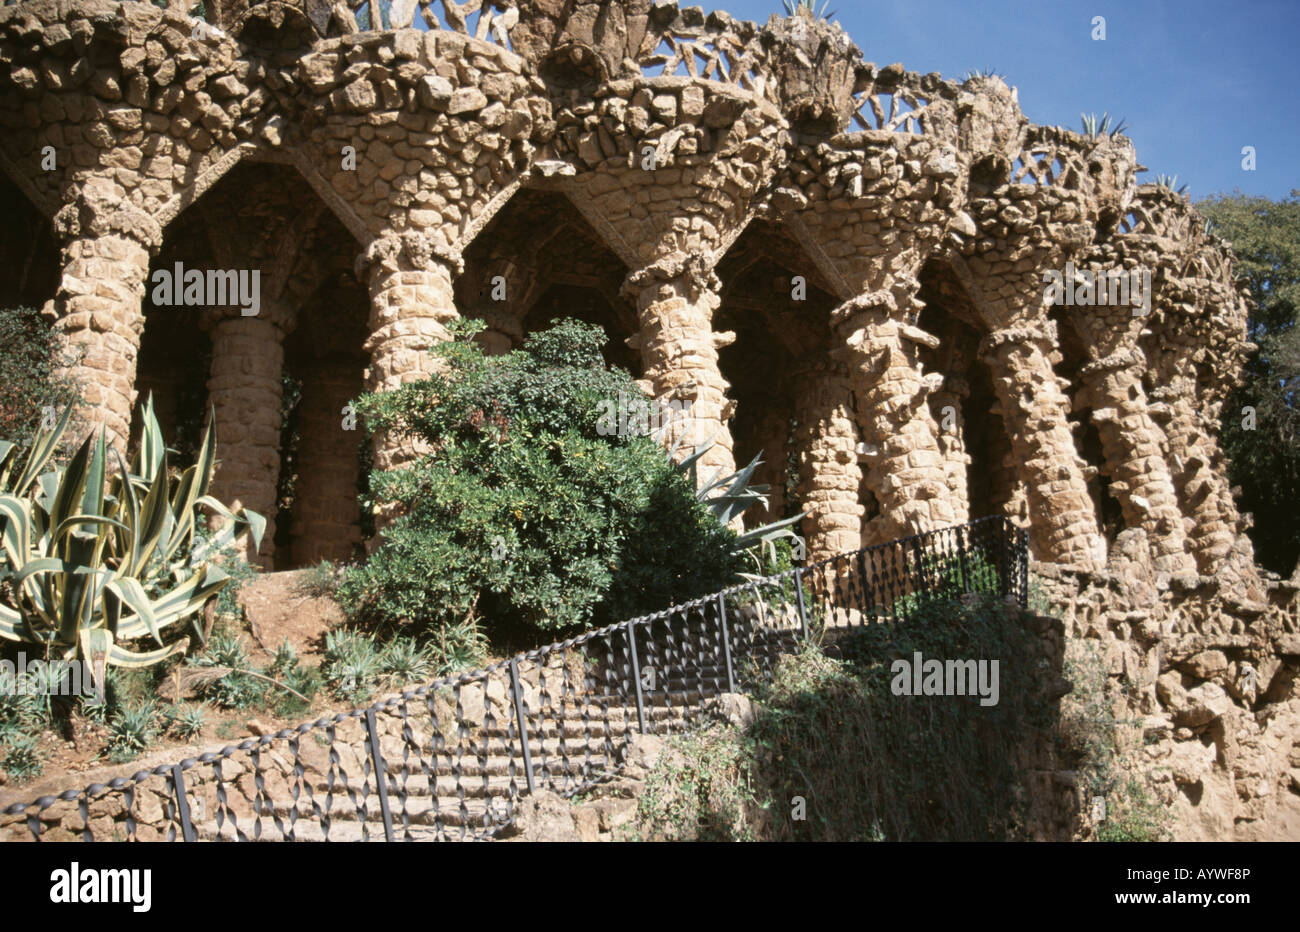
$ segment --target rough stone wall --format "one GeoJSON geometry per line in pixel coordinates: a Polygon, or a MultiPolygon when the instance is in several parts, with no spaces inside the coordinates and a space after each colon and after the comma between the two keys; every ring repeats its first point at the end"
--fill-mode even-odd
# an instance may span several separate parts
{"type": "MultiPolygon", "coordinates": [[[[691,401],[696,437],[715,439],[705,465],[726,469],[751,455],[730,434],[737,403],[720,351],[739,338],[714,322],[730,315],[719,271],[758,220],[798,245],[782,264],[815,280],[835,304],[828,349],[799,360],[798,370],[844,377],[832,393],[814,374],[792,390],[804,507],[810,514],[809,555],[819,555],[962,521],[975,488],[1029,527],[1035,558],[1082,573],[1109,573],[1118,559],[1099,512],[1099,481],[1117,501],[1121,535],[1158,582],[1194,586],[1215,575],[1240,606],[1266,597],[1230,488],[1215,426],[1247,352],[1245,298],[1232,277],[1232,249],[1209,235],[1185,198],[1135,180],[1137,156],[1127,139],[1031,125],[1000,78],[954,81],[867,62],[841,29],[800,16],[757,25],[663,0],[480,3],[425,0],[399,8],[427,28],[360,29],[357,4],[218,2],[218,31],[201,30],[181,12],[142,2],[29,0],[0,10],[0,172],[49,222],[59,244],[59,284],[45,311],[84,354],[75,371],[114,442],[124,445],[134,406],[149,262],[170,248],[191,211],[203,211],[221,182],[270,162],[303,179],[306,202],[212,228],[213,261],[263,269],[266,308],[255,320],[209,318],[214,354],[208,383],[219,417],[222,493],[274,513],[280,350],[312,296],[308,215],[326,214],[350,235],[357,279],[368,292],[364,387],[389,389],[429,372],[428,347],[448,337],[448,323],[483,309],[465,302],[465,260],[495,220],[532,191],[565,198],[610,259],[595,277],[579,268],[581,248],[540,247],[533,231],[502,236],[475,275],[506,269],[511,295],[484,340],[496,352],[518,342],[542,296],[537,279],[590,285],[621,263],[622,285],[596,284],[611,319],[627,320],[645,387],[662,401],[691,401]],[[971,410],[959,374],[940,361],[946,334],[922,328],[924,270],[934,266],[957,283],[995,400],[992,412],[971,410]],[[1067,265],[1151,271],[1151,311],[1140,318],[1110,306],[1051,307],[1043,277],[1067,265]],[[972,422],[993,413],[1002,423],[979,450],[963,442],[972,422]],[[275,231],[281,248],[240,248],[257,228],[275,231]],[[1078,429],[1096,430],[1101,452],[1086,460],[1078,429]],[[945,437],[942,409],[954,407],[960,432],[945,437]],[[1080,342],[1082,359],[1063,363],[1066,338],[1080,342]]],[[[330,499],[345,494],[344,447],[323,414],[311,421],[319,475],[306,478],[293,551],[316,556],[310,529],[354,519],[330,499]]],[[[375,464],[391,468],[418,452],[405,437],[380,439],[375,464]]]]}
{"type": "MultiPolygon", "coordinates": [[[[1296,840],[1300,825],[1300,611],[1296,582],[1269,581],[1262,601],[1242,601],[1237,587],[1216,576],[1169,577],[1158,571],[1140,529],[1122,532],[1107,570],[1090,571],[1053,564],[1032,565],[1040,590],[1065,620],[1067,636],[1096,646],[1105,668],[1108,700],[1116,720],[1128,723],[1119,736],[1130,752],[1128,767],[1175,816],[1174,836],[1181,840],[1296,840]]],[[[1080,812],[1089,804],[1080,787],[1080,812]]],[[[1096,828],[1085,825],[1075,830],[1086,835],[1096,828]]]]}

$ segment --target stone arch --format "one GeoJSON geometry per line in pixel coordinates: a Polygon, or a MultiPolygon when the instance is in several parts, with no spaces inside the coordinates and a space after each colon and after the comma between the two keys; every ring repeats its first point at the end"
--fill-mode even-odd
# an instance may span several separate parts
{"type": "Polygon", "coordinates": [[[136,380],[138,390],[153,390],[160,419],[182,448],[197,441],[208,405],[215,410],[219,462],[212,491],[222,500],[261,511],[269,521],[259,560],[281,568],[294,563],[292,524],[298,510],[325,516],[308,524],[340,524],[339,532],[320,535],[331,556],[348,556],[359,535],[356,518],[314,498],[335,495],[348,483],[346,501],[355,499],[358,439],[332,437],[322,423],[342,424],[332,413],[336,394],[359,395],[365,362],[360,350],[366,335],[367,301],[355,288],[339,297],[322,284],[324,271],[351,270],[358,245],[351,234],[292,166],[269,161],[246,161],[234,166],[168,228],[150,274],[144,307],[145,327],[136,380]],[[246,277],[250,295],[256,282],[256,308],[229,299],[223,306],[171,306],[157,301],[164,272],[174,277],[176,262],[184,269],[229,270],[246,277]],[[314,337],[331,331],[318,325],[308,307],[309,299],[336,310],[336,330],[350,334],[353,351],[334,361],[342,366],[338,379],[326,376],[332,359],[327,351],[313,356],[301,348],[302,340],[288,341],[302,320],[309,319],[314,337]],[[305,478],[292,455],[286,464],[286,426],[295,409],[306,411],[311,433],[305,478]],[[294,363],[311,370],[308,382],[293,377],[289,384],[302,385],[301,397],[283,390],[294,363]],[[308,501],[294,494],[288,477],[302,478],[308,501]],[[341,482],[317,481],[316,473],[346,476],[341,482]],[[345,542],[348,553],[336,554],[338,540],[345,542]]]}
{"type": "Polygon", "coordinates": [[[484,319],[489,329],[479,338],[489,352],[504,352],[518,343],[527,333],[546,328],[554,317],[572,317],[601,327],[607,333],[606,360],[639,376],[641,367],[637,352],[626,342],[637,333],[635,309],[618,293],[628,268],[564,194],[554,190],[522,188],[492,218],[464,251],[465,270],[456,282],[457,304],[464,317],[484,319]]]}
{"type": "Polygon", "coordinates": [[[58,202],[47,196],[11,158],[3,146],[0,146],[0,178],[22,194],[26,204],[48,220],[54,216],[59,207],[58,202]]]}
{"type": "Polygon", "coordinates": [[[961,521],[1003,513],[1024,525],[1029,521],[1028,504],[1016,468],[1010,438],[998,403],[989,366],[979,353],[980,341],[988,332],[970,297],[948,262],[936,257],[926,262],[919,273],[919,297],[924,305],[919,317],[919,328],[937,337],[939,345],[921,347],[920,357],[925,370],[943,375],[943,383],[926,399],[939,429],[938,435],[953,507],[961,521]]]}
{"type": "MultiPolygon", "coordinates": [[[[738,468],[763,455],[753,481],[769,486],[769,508],[745,516],[750,525],[781,519],[802,509],[809,513],[803,531],[816,551],[833,546],[826,542],[840,524],[856,524],[862,491],[853,447],[852,398],[846,376],[832,360],[831,312],[838,302],[822,273],[786,226],[757,219],[737,238],[717,266],[721,300],[713,321],[715,333],[735,336],[719,349],[719,364],[734,411],[729,423],[738,468]]],[[[849,543],[856,534],[855,526],[840,543],[849,543]]]]}
{"type": "Polygon", "coordinates": [[[204,194],[241,166],[252,164],[282,165],[293,169],[310,188],[312,193],[329,208],[339,222],[360,243],[368,242],[372,235],[365,221],[353,208],[349,201],[338,194],[317,171],[311,161],[294,149],[275,151],[245,144],[228,151],[215,162],[200,172],[193,181],[176,192],[159,210],[155,216],[160,226],[165,228],[201,199],[204,194]]]}
{"type": "Polygon", "coordinates": [[[246,46],[279,48],[291,50],[310,45],[324,35],[332,14],[332,8],[316,0],[309,0],[305,3],[287,3],[276,0],[254,0],[250,2],[239,1],[234,3],[227,2],[220,4],[220,16],[227,32],[246,46]]]}

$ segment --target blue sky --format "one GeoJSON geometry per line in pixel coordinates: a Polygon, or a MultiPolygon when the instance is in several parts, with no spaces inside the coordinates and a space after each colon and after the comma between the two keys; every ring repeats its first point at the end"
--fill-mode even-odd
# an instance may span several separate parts
{"type": "MultiPolygon", "coordinates": [[[[890,2],[831,0],[830,9],[869,60],[881,65],[900,61],[910,70],[961,80],[969,70],[994,68],[1017,90],[1021,107],[1031,121],[1080,129],[1080,112],[1107,113],[1126,120],[1141,163],[1151,169],[1138,179],[1153,182],[1157,173],[1176,174],[1192,199],[1235,189],[1281,199],[1300,183],[1300,0],[1245,0],[1229,3],[1200,0],[1035,0],[894,0],[890,2]],[[1256,149],[1256,171],[1243,171],[1241,150],[1248,145],[1256,149]],[[1106,17],[1106,41],[1091,39],[1094,16],[1106,17]]],[[[780,0],[693,0],[707,9],[723,8],[737,17],[762,22],[782,7],[780,0]]]]}

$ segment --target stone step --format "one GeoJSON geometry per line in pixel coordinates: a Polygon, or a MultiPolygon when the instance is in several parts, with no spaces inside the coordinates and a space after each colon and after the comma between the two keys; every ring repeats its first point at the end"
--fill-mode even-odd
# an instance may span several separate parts
{"type": "MultiPolygon", "coordinates": [[[[540,723],[534,719],[528,722],[529,741],[539,738],[556,739],[562,736],[569,741],[583,742],[589,737],[591,744],[598,744],[602,738],[620,739],[639,732],[640,728],[635,709],[631,709],[627,720],[606,723],[599,720],[585,722],[580,719],[565,719],[563,723],[547,720],[540,723]]],[[[647,709],[647,725],[683,727],[687,724],[684,716],[673,714],[674,708],[647,709]]],[[[498,725],[476,732],[481,736],[503,740],[512,735],[510,728],[498,725]]]]}
{"type": "MultiPolygon", "coordinates": [[[[466,731],[434,750],[417,722],[412,721],[413,737],[421,752],[410,746],[407,760],[386,745],[387,786],[395,831],[400,839],[406,822],[412,840],[466,839],[492,834],[510,812],[509,801],[528,791],[522,757],[509,737],[514,717],[498,715],[491,728],[467,722],[466,731]]],[[[530,711],[529,748],[536,785],[565,791],[614,771],[622,748],[640,729],[634,699],[628,696],[589,696],[565,698],[563,702],[542,710],[543,721],[530,711]]],[[[296,803],[276,799],[261,816],[261,840],[285,840],[275,823],[276,815],[287,828],[290,814],[296,812],[295,839],[322,842],[326,835],[305,793],[309,786],[315,805],[331,807],[329,841],[364,841],[358,808],[339,782],[329,791],[329,774],[310,773],[296,803]]],[[[658,734],[682,733],[692,727],[700,706],[725,691],[725,669],[665,678],[642,695],[648,731],[658,734]]],[[[370,840],[384,840],[378,792],[372,774],[363,797],[370,840]]],[[[232,841],[237,833],[230,823],[218,828],[214,819],[197,827],[201,839],[232,841]]],[[[251,817],[239,819],[239,829],[251,840],[255,821],[251,817]]],[[[348,781],[354,794],[361,792],[360,773],[348,781]]]]}
{"type": "MultiPolygon", "coordinates": [[[[579,755],[571,755],[567,763],[557,756],[550,756],[543,760],[536,756],[531,760],[536,781],[571,779],[585,775],[612,771],[616,765],[608,757],[593,755],[589,760],[579,755]]],[[[508,758],[501,757],[488,761],[488,767],[462,768],[459,778],[459,784],[469,796],[497,795],[497,789],[508,793],[511,776],[508,758]]],[[[422,766],[413,763],[409,765],[405,786],[407,795],[429,795],[429,776],[422,766]]],[[[456,795],[457,777],[450,769],[434,769],[434,775],[440,794],[456,795]]],[[[400,765],[395,766],[390,763],[388,768],[390,793],[402,786],[400,765]]],[[[516,786],[526,786],[526,776],[522,761],[516,758],[513,775],[516,786]]],[[[313,792],[324,792],[323,784],[319,789],[313,784],[313,792]]]]}
{"type": "MultiPolygon", "coordinates": [[[[487,759],[468,758],[459,763],[462,780],[480,779],[485,775],[489,777],[509,777],[512,758],[504,756],[495,756],[487,759]]],[[[544,772],[558,776],[574,772],[582,766],[583,759],[571,753],[567,768],[559,754],[549,753],[543,761],[536,752],[533,759],[534,774],[539,774],[544,772]]],[[[432,768],[438,778],[455,776],[456,763],[440,759],[432,768]]],[[[412,760],[406,763],[409,775],[424,774],[426,770],[417,762],[412,760]]],[[[402,762],[385,760],[390,777],[401,773],[402,762]]],[[[514,773],[523,781],[523,765],[521,757],[517,756],[513,759],[514,773]]],[[[592,759],[593,767],[598,760],[603,767],[607,758],[593,754],[592,759]]]]}
{"type": "MultiPolygon", "coordinates": [[[[594,717],[585,721],[579,715],[572,717],[566,714],[562,723],[549,715],[542,723],[532,716],[528,723],[530,743],[540,738],[549,741],[548,747],[557,747],[561,735],[570,746],[575,743],[599,746],[606,737],[615,744],[640,730],[635,707],[623,709],[619,717],[608,720],[594,717]]],[[[473,757],[482,754],[486,742],[488,753],[497,753],[507,745],[516,743],[514,719],[499,720],[489,727],[473,725],[466,735],[452,741],[443,740],[437,749],[438,758],[460,755],[473,757]]],[[[648,704],[645,711],[648,727],[656,733],[675,732],[690,726],[682,704],[675,702],[673,706],[648,704]]],[[[409,752],[432,755],[433,749],[426,736],[421,734],[418,728],[413,730],[409,752]]]]}
{"type": "MultiPolygon", "coordinates": [[[[488,822],[485,805],[464,812],[448,810],[439,814],[439,824],[428,823],[420,824],[413,819],[404,825],[399,815],[394,817],[393,828],[395,840],[427,841],[453,840],[475,840],[470,831],[485,835],[484,828],[488,822]]],[[[292,840],[302,842],[386,842],[382,820],[377,817],[364,823],[337,815],[332,818],[327,836],[323,826],[314,819],[301,819],[292,826],[292,840]]],[[[238,830],[228,820],[219,828],[215,820],[195,825],[196,835],[200,841],[249,841],[282,842],[290,840],[290,827],[287,821],[282,820],[285,831],[281,831],[269,816],[262,816],[259,835],[255,837],[253,819],[239,819],[238,830]]],[[[492,819],[492,831],[498,830],[499,820],[492,819]]]]}

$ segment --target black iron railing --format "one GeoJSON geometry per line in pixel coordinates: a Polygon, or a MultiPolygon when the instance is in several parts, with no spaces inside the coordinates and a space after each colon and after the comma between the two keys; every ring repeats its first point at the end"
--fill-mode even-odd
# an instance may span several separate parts
{"type": "Polygon", "coordinates": [[[543,787],[569,796],[618,771],[623,748],[636,733],[674,734],[690,729],[719,694],[750,688],[770,677],[780,656],[829,629],[884,622],[904,622],[931,601],[974,592],[1012,596],[1025,606],[1028,592],[1028,550],[1025,532],[998,516],[837,556],[516,655],[484,669],[446,678],[352,710],[113,780],[10,806],[0,812],[0,837],[72,840],[430,840],[491,838],[512,821],[520,795],[543,787]]]}

